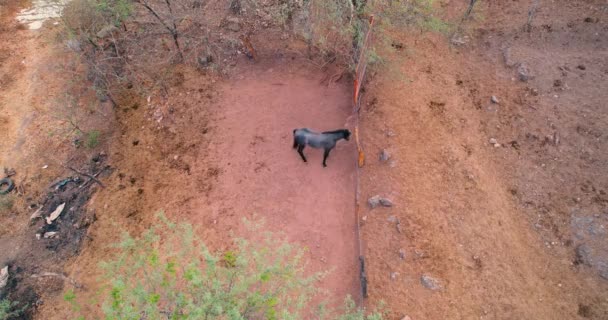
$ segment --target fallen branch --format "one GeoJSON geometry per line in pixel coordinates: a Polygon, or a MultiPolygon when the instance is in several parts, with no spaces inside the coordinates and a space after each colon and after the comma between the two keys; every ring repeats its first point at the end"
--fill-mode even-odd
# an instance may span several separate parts
{"type": "Polygon", "coordinates": [[[74,287],[79,289],[83,287],[83,286],[74,280],[62,274],[51,272],[43,272],[39,274],[34,274],[30,276],[33,278],[54,277],[56,277],[68,282],[74,287]]]}
{"type": "Polygon", "coordinates": [[[111,166],[107,165],[94,175],[93,174],[93,178],[90,178],[81,185],[80,184],[79,188],[83,188],[84,187],[103,172],[111,166]]]}
{"type": "Polygon", "coordinates": [[[102,188],[106,188],[105,187],[102,182],[98,180],[95,176],[91,175],[90,174],[81,172],[69,166],[61,164],[61,166],[74,172],[80,175],[88,177],[92,180],[99,184],[102,188]]]}

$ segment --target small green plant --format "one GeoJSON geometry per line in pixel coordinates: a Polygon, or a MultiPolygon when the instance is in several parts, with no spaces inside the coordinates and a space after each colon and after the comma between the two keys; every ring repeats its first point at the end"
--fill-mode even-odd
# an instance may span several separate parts
{"type": "Polygon", "coordinates": [[[17,318],[22,314],[25,309],[25,307],[18,307],[18,302],[7,300],[9,299],[4,299],[0,300],[0,320],[7,320],[12,318],[16,319],[17,318]]]}
{"type": "MultiPolygon", "coordinates": [[[[115,259],[102,263],[108,285],[103,296],[102,312],[105,319],[297,319],[312,318],[327,319],[327,317],[316,315],[308,307],[312,297],[317,293],[316,283],[325,273],[306,275],[302,261],[304,251],[269,232],[261,232],[260,224],[251,224],[256,234],[260,234],[262,238],[255,241],[235,239],[235,248],[218,256],[210,251],[195,235],[192,226],[188,224],[176,224],[159,214],[160,223],[144,232],[138,239],[125,234],[120,244],[115,245],[118,254],[115,259]]],[[[376,312],[368,316],[349,299],[345,309],[328,313],[334,318],[348,320],[382,320],[382,313],[376,312]]],[[[76,295],[70,290],[63,297],[80,313],[83,308],[78,304],[76,295]]]]}
{"type": "Polygon", "coordinates": [[[87,148],[92,149],[96,147],[99,143],[100,131],[96,130],[93,130],[86,133],[86,137],[85,144],[87,148]]]}

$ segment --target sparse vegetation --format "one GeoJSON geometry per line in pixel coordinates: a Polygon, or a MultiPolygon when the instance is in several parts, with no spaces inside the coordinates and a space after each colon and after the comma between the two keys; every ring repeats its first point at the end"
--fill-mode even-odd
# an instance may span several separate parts
{"type": "Polygon", "coordinates": [[[87,148],[91,149],[96,147],[99,143],[99,137],[101,133],[97,130],[93,130],[86,133],[86,139],[85,144],[87,148]]]}
{"type": "Polygon", "coordinates": [[[24,309],[26,308],[23,307],[19,308],[17,307],[18,303],[16,302],[11,301],[7,299],[4,299],[0,300],[0,320],[7,320],[12,318],[16,318],[22,314],[24,309]]]}
{"type": "MultiPolygon", "coordinates": [[[[302,260],[304,250],[293,245],[268,232],[263,233],[262,239],[251,241],[243,239],[235,239],[236,248],[219,255],[213,253],[195,236],[192,226],[188,224],[175,224],[160,214],[158,227],[152,227],[137,239],[125,234],[122,241],[114,247],[119,251],[115,259],[102,263],[108,284],[102,309],[105,319],[167,318],[192,319],[300,319],[310,317],[306,308],[317,291],[316,283],[324,274],[305,275],[302,260]]],[[[380,311],[366,316],[364,310],[357,308],[350,298],[337,319],[383,319],[380,311]]],[[[84,309],[78,304],[75,292],[69,291],[64,297],[79,312],[84,309]]],[[[321,318],[336,317],[336,311],[324,311],[314,316],[321,318]]],[[[252,225],[256,232],[261,233],[260,226],[252,225]]]]}

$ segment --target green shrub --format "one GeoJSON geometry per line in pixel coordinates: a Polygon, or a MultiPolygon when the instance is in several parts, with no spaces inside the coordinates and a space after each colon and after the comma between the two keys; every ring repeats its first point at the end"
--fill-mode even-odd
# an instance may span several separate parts
{"type": "Polygon", "coordinates": [[[3,299],[1,300],[0,301],[0,320],[7,320],[12,318],[15,319],[19,316],[22,315],[23,311],[26,308],[17,308],[18,302],[14,302],[10,301],[7,299],[3,299]]]}
{"type": "Polygon", "coordinates": [[[86,133],[86,139],[85,144],[87,148],[91,149],[96,147],[99,143],[99,137],[101,133],[97,130],[93,130],[86,133]]]}
{"type": "MultiPolygon", "coordinates": [[[[109,286],[105,290],[102,311],[105,319],[303,319],[312,316],[308,310],[311,299],[318,291],[315,286],[324,273],[305,275],[302,260],[305,251],[269,233],[261,233],[258,226],[253,227],[257,234],[263,234],[262,238],[254,241],[235,239],[236,248],[218,255],[210,252],[203,242],[195,236],[192,226],[188,224],[175,224],[160,214],[158,227],[152,227],[137,239],[125,234],[122,241],[115,246],[118,252],[115,259],[102,263],[109,286]]],[[[357,309],[351,299],[338,319],[350,320],[363,319],[377,320],[383,318],[379,312],[365,317],[363,310],[357,309]]],[[[64,298],[80,310],[73,292],[68,292],[64,298]]]]}

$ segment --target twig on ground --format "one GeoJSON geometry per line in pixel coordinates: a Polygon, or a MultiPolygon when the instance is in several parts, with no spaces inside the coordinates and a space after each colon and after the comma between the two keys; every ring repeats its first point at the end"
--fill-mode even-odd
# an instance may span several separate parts
{"type": "Polygon", "coordinates": [[[80,175],[88,177],[92,180],[99,184],[102,188],[106,188],[105,187],[101,181],[100,181],[94,176],[90,174],[79,171],[67,165],[65,165],[61,164],[61,166],[74,172],[80,175]]]}

